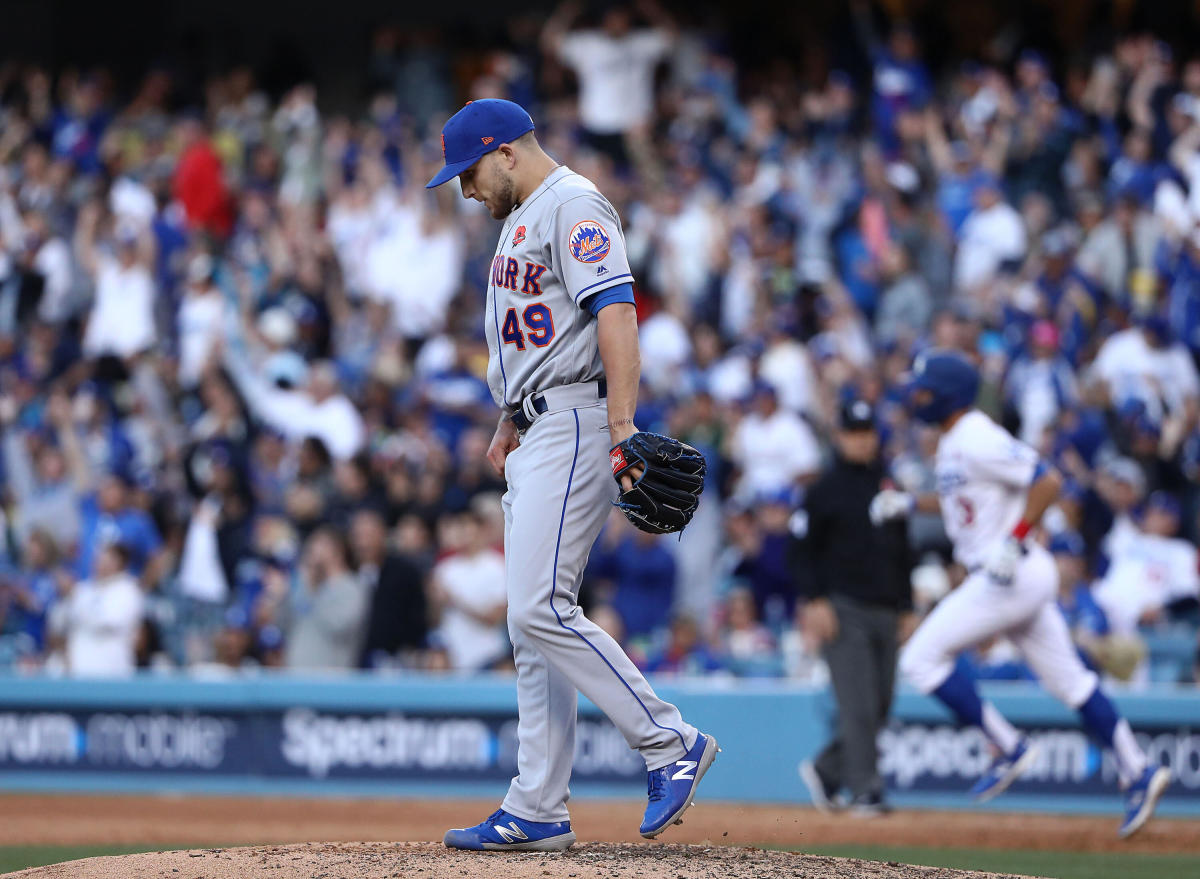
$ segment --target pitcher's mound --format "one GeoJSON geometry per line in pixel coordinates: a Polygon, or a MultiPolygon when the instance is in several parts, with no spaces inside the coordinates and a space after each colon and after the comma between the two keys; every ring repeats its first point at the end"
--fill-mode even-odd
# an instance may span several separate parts
{"type": "Polygon", "coordinates": [[[533,879],[739,879],[786,877],[793,879],[998,879],[997,874],[854,860],[756,849],[694,845],[593,843],[578,845],[564,854],[457,852],[435,843],[312,843],[304,844],[151,853],[84,859],[5,875],[25,879],[259,879],[533,879]]]}

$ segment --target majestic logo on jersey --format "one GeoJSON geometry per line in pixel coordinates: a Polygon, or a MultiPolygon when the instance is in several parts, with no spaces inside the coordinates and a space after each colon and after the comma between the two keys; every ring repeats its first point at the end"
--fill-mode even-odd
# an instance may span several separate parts
{"type": "Polygon", "coordinates": [[[602,265],[596,269],[596,276],[601,276],[608,273],[608,268],[602,265]]]}
{"type": "Polygon", "coordinates": [[[493,142],[494,138],[489,136],[487,137],[481,137],[481,140],[484,146],[488,145],[493,142]]]}
{"type": "Polygon", "coordinates": [[[515,246],[524,241],[526,237],[526,227],[522,225],[517,227],[512,241],[512,245],[515,246]]]}
{"type": "Polygon", "coordinates": [[[569,240],[569,246],[574,259],[584,263],[595,263],[604,259],[608,254],[611,248],[611,241],[605,229],[597,221],[587,220],[576,224],[573,228],[569,240]]]}

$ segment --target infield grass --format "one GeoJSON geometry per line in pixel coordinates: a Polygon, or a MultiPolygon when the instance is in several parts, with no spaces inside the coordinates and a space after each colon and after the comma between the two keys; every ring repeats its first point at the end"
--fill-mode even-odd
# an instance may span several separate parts
{"type": "Polygon", "coordinates": [[[189,846],[139,844],[128,845],[30,845],[0,846],[0,873],[14,872],[32,867],[91,857],[128,854],[145,852],[197,847],[189,846]]]}
{"type": "Polygon", "coordinates": [[[870,846],[848,845],[796,849],[806,853],[1002,873],[1057,879],[1195,879],[1200,876],[1200,855],[1169,854],[1077,853],[1054,851],[1012,850],[983,850],[905,846],[870,846]]]}

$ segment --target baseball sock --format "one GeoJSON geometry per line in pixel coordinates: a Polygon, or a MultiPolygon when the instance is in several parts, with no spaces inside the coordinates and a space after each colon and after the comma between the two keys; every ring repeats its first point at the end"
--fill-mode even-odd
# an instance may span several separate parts
{"type": "Polygon", "coordinates": [[[1136,741],[1127,720],[1120,716],[1111,702],[1098,685],[1090,697],[1078,709],[1084,725],[1092,736],[1112,749],[1116,761],[1119,778],[1123,786],[1135,781],[1145,769],[1146,758],[1136,741]]]}
{"type": "Polygon", "coordinates": [[[956,667],[950,676],[932,693],[950,709],[963,724],[980,727],[995,746],[1004,754],[1010,754],[1015,748],[1020,739],[1020,733],[989,703],[983,703],[978,694],[974,682],[962,669],[956,667]]]}

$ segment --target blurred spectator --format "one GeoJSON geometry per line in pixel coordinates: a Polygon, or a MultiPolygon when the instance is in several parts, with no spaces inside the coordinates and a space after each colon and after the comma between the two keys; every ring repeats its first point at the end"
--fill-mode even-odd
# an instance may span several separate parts
{"type": "Polygon", "coordinates": [[[1095,601],[1103,608],[1114,633],[1132,635],[1139,624],[1162,621],[1170,604],[1200,596],[1200,572],[1195,545],[1177,536],[1180,523],[1180,507],[1178,501],[1166,492],[1153,493],[1145,504],[1140,529],[1124,531],[1108,542],[1109,566],[1104,577],[1095,589],[1095,601]]]}
{"type": "Polygon", "coordinates": [[[1059,350],[1059,330],[1053,322],[1044,320],[1034,323],[1030,331],[1029,352],[1016,358],[1010,367],[1005,383],[1005,396],[1020,418],[1019,439],[1036,448],[1043,448],[1043,434],[1056,420],[1060,412],[1077,405],[1079,393],[1073,369],[1059,350]]]}
{"type": "Polygon", "coordinates": [[[178,378],[181,386],[190,390],[197,385],[215,350],[227,330],[225,298],[214,282],[214,265],[211,257],[204,253],[198,253],[189,260],[183,298],[179,308],[178,329],[180,351],[178,378]]]}
{"type": "Polygon", "coordinates": [[[2,311],[10,313],[6,320],[23,327],[28,326],[34,317],[49,324],[57,324],[69,317],[74,305],[75,268],[69,245],[51,229],[47,216],[36,210],[29,210],[20,217],[23,237],[19,243],[13,242],[14,269],[0,301],[15,294],[15,302],[6,302],[2,311]]]}
{"type": "Polygon", "coordinates": [[[22,545],[19,568],[0,572],[0,605],[4,608],[0,622],[0,630],[5,634],[27,639],[21,646],[32,658],[41,654],[47,644],[46,631],[47,619],[53,605],[57,601],[61,584],[67,582],[67,575],[58,565],[58,552],[53,540],[44,530],[32,530],[22,545]]]}
{"type": "Polygon", "coordinates": [[[92,575],[94,561],[105,546],[119,541],[130,570],[148,583],[156,583],[164,560],[161,555],[162,539],[153,521],[144,510],[134,505],[131,498],[133,484],[127,475],[110,474],[101,477],[95,491],[82,497],[80,508],[82,524],[76,571],[80,578],[92,575]]]}
{"type": "Polygon", "coordinates": [[[1024,257],[1027,243],[1025,227],[1020,214],[1004,200],[1002,185],[995,177],[985,177],[978,181],[974,189],[974,208],[964,221],[958,235],[958,247],[954,271],[954,285],[959,294],[976,295],[997,276],[1002,269],[1010,267],[1024,257]]]}
{"type": "Polygon", "coordinates": [[[94,282],[94,298],[82,342],[83,352],[92,357],[110,356],[126,359],[145,351],[156,343],[158,336],[154,314],[155,286],[151,270],[153,259],[153,243],[146,232],[126,224],[122,225],[114,217],[103,250],[98,239],[98,229],[101,219],[101,206],[91,201],[80,210],[75,247],[77,261],[94,282]]]}
{"type": "Polygon", "coordinates": [[[721,652],[731,671],[740,676],[777,676],[780,672],[779,658],[774,637],[771,633],[759,620],[753,594],[748,589],[736,588],[726,594],[721,632],[721,652]]]}
{"type": "Polygon", "coordinates": [[[308,538],[301,561],[300,582],[293,590],[281,612],[285,643],[285,664],[291,669],[352,669],[358,666],[366,629],[369,595],[350,567],[345,539],[338,531],[328,527],[318,529],[308,538]]]}
{"type": "Polygon", "coordinates": [[[736,508],[726,521],[730,545],[727,560],[732,577],[747,586],[755,600],[759,615],[769,626],[776,627],[791,618],[796,597],[796,587],[789,567],[788,548],[790,540],[789,527],[792,505],[790,493],[781,492],[757,497],[757,510],[753,504],[736,508]]]}
{"type": "Polygon", "coordinates": [[[1056,534],[1050,541],[1048,549],[1054,557],[1059,576],[1059,595],[1058,604],[1077,643],[1085,645],[1097,638],[1105,637],[1110,631],[1107,616],[1095,599],[1087,575],[1087,568],[1084,541],[1078,533],[1069,531],[1056,534]]]}
{"type": "Polygon", "coordinates": [[[615,513],[610,516],[606,527],[591,555],[587,573],[600,581],[597,586],[610,595],[609,602],[620,618],[626,637],[637,639],[663,629],[669,621],[676,585],[676,563],[661,537],[645,533],[630,526],[622,515],[615,513]]]}
{"type": "Polygon", "coordinates": [[[604,9],[601,29],[569,30],[581,10],[580,3],[570,0],[562,5],[547,20],[542,36],[542,49],[575,71],[579,84],[579,117],[591,145],[621,164],[628,162],[624,136],[635,129],[649,127],[654,104],[654,70],[671,47],[673,24],[656,2],[645,0],[636,5],[639,12],[656,24],[654,28],[633,28],[632,9],[622,4],[604,9]]]}
{"type": "Polygon", "coordinates": [[[350,539],[357,567],[357,575],[370,599],[366,637],[362,653],[362,664],[366,667],[381,667],[393,662],[414,664],[416,654],[426,646],[429,624],[424,572],[411,558],[390,549],[385,522],[380,513],[368,508],[355,513],[350,521],[350,539]]]}
{"type": "Polygon", "coordinates": [[[934,301],[928,284],[914,268],[911,257],[903,246],[893,245],[885,251],[880,266],[886,285],[881,291],[878,308],[875,313],[874,330],[876,337],[882,342],[910,342],[920,336],[928,325],[934,309],[934,301]]]}
{"type": "Polygon", "coordinates": [[[731,458],[739,470],[738,492],[746,498],[789,490],[811,479],[820,467],[820,449],[812,430],[800,416],[779,406],[777,391],[770,385],[762,383],[755,387],[750,410],[740,421],[731,438],[731,458]]]}
{"type": "Polygon", "coordinates": [[[193,228],[203,230],[220,238],[227,236],[233,227],[230,200],[225,187],[220,159],[206,135],[202,121],[195,119],[186,119],[178,126],[177,133],[181,147],[181,151],[174,177],[174,191],[184,208],[189,225],[193,228]]]}
{"type": "Polygon", "coordinates": [[[1095,377],[1103,382],[1110,403],[1115,409],[1131,399],[1141,402],[1151,418],[1159,422],[1168,415],[1183,418],[1190,425],[1195,425],[1200,403],[1200,379],[1195,365],[1184,346],[1171,341],[1169,328],[1165,319],[1157,315],[1147,314],[1142,317],[1138,326],[1115,333],[1104,342],[1097,354],[1093,369],[1095,377]]]}
{"type": "Polygon", "coordinates": [[[850,5],[859,40],[869,52],[873,68],[873,91],[872,114],[876,134],[882,144],[890,150],[897,144],[899,119],[905,113],[922,108],[932,94],[932,84],[927,70],[919,58],[915,34],[909,24],[902,20],[893,20],[886,45],[879,41],[874,31],[869,3],[855,2],[850,5]]]}
{"type": "Polygon", "coordinates": [[[131,675],[136,669],[136,651],[144,609],[142,592],[135,578],[128,570],[129,556],[122,544],[106,543],[99,551],[92,577],[70,586],[52,610],[50,629],[65,642],[65,667],[68,674],[78,677],[110,677],[131,675]]]}
{"type": "Polygon", "coordinates": [[[663,649],[650,657],[646,663],[645,670],[650,673],[665,673],[677,675],[687,675],[708,674],[724,670],[724,665],[704,641],[696,621],[688,615],[678,614],[670,622],[668,641],[663,649]]]}
{"type": "Polygon", "coordinates": [[[480,670],[509,657],[505,630],[507,596],[503,556],[489,544],[482,517],[475,510],[455,516],[447,526],[455,532],[450,543],[455,552],[435,565],[430,578],[430,601],[438,621],[436,634],[448,654],[451,668],[458,670],[480,670]]]}
{"type": "Polygon", "coordinates": [[[1151,215],[1141,209],[1133,193],[1125,192],[1116,201],[1112,215],[1104,219],[1089,231],[1079,251],[1078,262],[1081,268],[1098,281],[1111,299],[1118,300],[1124,296],[1131,285],[1131,277],[1135,271],[1153,271],[1161,234],[1159,225],[1151,215]]]}
{"type": "Polygon", "coordinates": [[[12,524],[20,541],[36,529],[43,529],[58,546],[69,552],[78,542],[81,528],[80,501],[82,473],[70,471],[62,446],[73,441],[70,404],[64,395],[57,394],[48,399],[46,415],[54,430],[50,436],[24,432],[16,424],[18,414],[16,401],[9,397],[0,397],[0,425],[3,429],[4,469],[8,487],[19,515],[12,524]],[[31,456],[31,445],[36,451],[31,456]]]}
{"type": "MultiPolygon", "coordinates": [[[[1136,461],[1126,457],[1114,457],[1098,468],[1094,488],[1099,499],[1104,529],[1102,533],[1090,535],[1102,555],[1111,559],[1114,548],[1141,532],[1134,517],[1146,494],[1146,481],[1144,473],[1136,461]]],[[[1095,524],[1084,520],[1084,525],[1095,524]]],[[[1096,568],[1100,573],[1104,568],[1096,568]]]]}
{"type": "Polygon", "coordinates": [[[335,458],[344,459],[351,457],[361,448],[364,440],[362,418],[358,411],[339,390],[335,366],[327,361],[316,362],[308,371],[307,383],[304,391],[273,387],[239,355],[226,357],[226,364],[252,414],[274,429],[293,439],[318,437],[335,458]]]}

